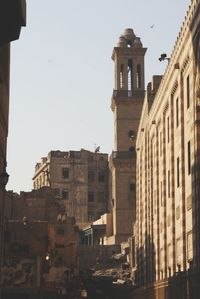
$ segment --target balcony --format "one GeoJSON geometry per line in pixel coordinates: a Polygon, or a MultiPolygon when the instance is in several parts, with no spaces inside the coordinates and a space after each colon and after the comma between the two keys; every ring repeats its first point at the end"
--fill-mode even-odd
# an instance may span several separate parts
{"type": "Polygon", "coordinates": [[[113,98],[117,99],[118,98],[133,98],[131,97],[138,98],[143,98],[144,96],[144,92],[146,91],[142,90],[132,90],[134,91],[128,90],[113,90],[113,98]]]}
{"type": "Polygon", "coordinates": [[[112,157],[113,161],[115,159],[133,159],[137,156],[136,155],[135,151],[113,151],[112,153],[112,157]]]}

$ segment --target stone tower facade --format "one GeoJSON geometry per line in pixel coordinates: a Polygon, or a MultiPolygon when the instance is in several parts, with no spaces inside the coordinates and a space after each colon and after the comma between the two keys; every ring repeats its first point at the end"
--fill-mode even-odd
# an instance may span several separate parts
{"type": "Polygon", "coordinates": [[[114,61],[115,73],[115,88],[113,92],[111,107],[114,114],[114,150],[110,158],[111,183],[113,223],[113,235],[110,240],[110,243],[118,243],[126,240],[132,233],[132,224],[134,220],[135,206],[135,164],[136,154],[135,143],[144,97],[144,57],[146,50],[142,45],[140,38],[135,35],[132,29],[128,28],[119,39],[117,46],[113,48],[112,59],[114,61]]]}

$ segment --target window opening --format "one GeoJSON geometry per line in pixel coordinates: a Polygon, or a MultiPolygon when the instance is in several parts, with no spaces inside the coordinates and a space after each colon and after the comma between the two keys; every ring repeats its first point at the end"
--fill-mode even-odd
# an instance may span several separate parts
{"type": "Polygon", "coordinates": [[[132,91],[133,87],[132,89],[133,84],[132,79],[132,60],[129,59],[128,62],[127,72],[128,76],[128,91],[132,91]]]}
{"type": "Polygon", "coordinates": [[[190,140],[188,143],[188,175],[192,174],[191,173],[191,153],[190,140]]]}
{"type": "Polygon", "coordinates": [[[186,86],[187,90],[187,108],[189,108],[190,104],[190,84],[189,75],[187,78],[187,82],[186,86]]]}
{"type": "Polygon", "coordinates": [[[125,65],[121,64],[120,71],[120,88],[123,88],[123,84],[124,86],[123,81],[123,74],[124,66],[125,65]]]}
{"type": "Polygon", "coordinates": [[[141,88],[141,65],[139,64],[137,66],[137,70],[136,79],[137,81],[136,80],[137,84],[137,88],[141,88]]]}

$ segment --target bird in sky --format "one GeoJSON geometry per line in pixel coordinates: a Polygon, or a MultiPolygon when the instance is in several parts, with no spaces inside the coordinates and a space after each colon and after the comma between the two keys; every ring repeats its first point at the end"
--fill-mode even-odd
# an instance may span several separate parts
{"type": "Polygon", "coordinates": [[[150,27],[151,29],[154,28],[155,24],[152,24],[150,27]]]}

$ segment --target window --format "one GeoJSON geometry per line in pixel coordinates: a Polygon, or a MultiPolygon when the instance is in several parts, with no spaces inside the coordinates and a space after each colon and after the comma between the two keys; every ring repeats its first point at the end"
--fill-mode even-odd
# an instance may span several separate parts
{"type": "Polygon", "coordinates": [[[134,183],[130,183],[129,188],[130,191],[133,192],[135,191],[135,184],[134,183]]]}
{"type": "Polygon", "coordinates": [[[191,153],[190,140],[188,143],[188,175],[192,174],[191,173],[191,153]]]}
{"type": "Polygon", "coordinates": [[[182,246],[180,238],[179,237],[176,241],[176,256],[177,268],[179,268],[181,264],[182,256],[182,246]]]}
{"type": "Polygon", "coordinates": [[[186,93],[187,101],[187,108],[189,108],[190,104],[190,80],[188,75],[186,82],[186,89],[187,95],[186,93]]]}
{"type": "Polygon", "coordinates": [[[63,169],[62,167],[62,178],[67,179],[69,178],[69,168],[64,167],[63,169]]]}
{"type": "Polygon", "coordinates": [[[167,117],[167,140],[168,144],[170,140],[170,134],[169,121],[169,117],[167,117]]]}
{"type": "Polygon", "coordinates": [[[180,185],[180,179],[179,166],[179,156],[177,159],[177,187],[181,186],[180,185]]]}
{"type": "Polygon", "coordinates": [[[99,173],[98,180],[99,178],[99,182],[104,182],[105,181],[105,177],[104,173],[99,173]]]}
{"type": "Polygon", "coordinates": [[[168,170],[168,197],[170,197],[170,170],[168,170]]]}
{"type": "Polygon", "coordinates": [[[187,255],[188,261],[191,261],[193,258],[193,243],[192,236],[192,232],[189,232],[187,236],[187,255]]]}
{"type": "Polygon", "coordinates": [[[88,202],[94,202],[94,192],[90,191],[88,193],[88,202]]]}
{"type": "Polygon", "coordinates": [[[129,138],[132,140],[135,138],[135,132],[132,130],[131,129],[128,133],[129,138]]]}
{"type": "Polygon", "coordinates": [[[95,178],[95,175],[93,171],[89,171],[88,174],[88,181],[90,182],[94,182],[95,178]]]}
{"type": "Polygon", "coordinates": [[[123,88],[123,71],[124,67],[125,66],[121,65],[120,70],[120,88],[123,88]]]}
{"type": "Polygon", "coordinates": [[[137,64],[137,77],[136,75],[137,81],[136,80],[137,83],[137,88],[141,88],[141,65],[139,64],[137,64]]]}
{"type": "Polygon", "coordinates": [[[132,60],[129,59],[128,62],[127,72],[128,76],[128,91],[132,91],[133,87],[132,89],[133,85],[132,78],[132,60]]]}
{"type": "Polygon", "coordinates": [[[180,126],[179,125],[179,100],[177,97],[176,102],[176,127],[180,126]]]}
{"type": "Polygon", "coordinates": [[[66,200],[70,199],[69,198],[69,194],[68,190],[63,189],[62,192],[62,198],[66,200]]]}

